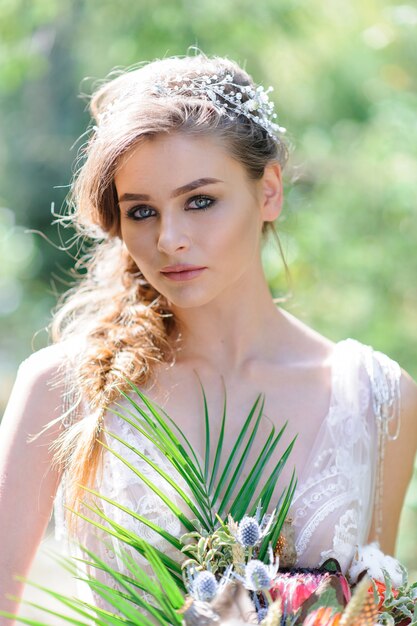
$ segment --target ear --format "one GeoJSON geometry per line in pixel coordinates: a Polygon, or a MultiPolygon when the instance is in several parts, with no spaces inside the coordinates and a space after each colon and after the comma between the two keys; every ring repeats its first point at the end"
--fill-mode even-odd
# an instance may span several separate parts
{"type": "Polygon", "coordinates": [[[272,222],[278,217],[282,209],[283,201],[283,194],[281,168],[277,162],[274,162],[267,165],[265,168],[264,174],[261,180],[261,216],[263,221],[272,222]]]}

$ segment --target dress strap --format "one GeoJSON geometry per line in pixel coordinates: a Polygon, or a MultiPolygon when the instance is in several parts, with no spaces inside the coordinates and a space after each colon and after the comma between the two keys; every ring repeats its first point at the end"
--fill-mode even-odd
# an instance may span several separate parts
{"type": "Polygon", "coordinates": [[[379,541],[382,528],[383,469],[386,439],[392,441],[398,438],[400,429],[401,411],[401,400],[400,387],[401,369],[398,363],[383,353],[375,350],[368,346],[365,352],[365,366],[371,383],[371,400],[377,426],[377,462],[375,504],[375,539],[379,541]],[[393,426],[389,425],[393,422],[393,426]]]}

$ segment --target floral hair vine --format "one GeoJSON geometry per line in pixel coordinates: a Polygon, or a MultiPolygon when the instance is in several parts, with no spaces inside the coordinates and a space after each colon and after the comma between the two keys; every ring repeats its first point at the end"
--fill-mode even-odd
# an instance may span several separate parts
{"type": "Polygon", "coordinates": [[[152,90],[153,94],[164,97],[187,95],[206,96],[222,114],[226,114],[231,119],[240,114],[255,122],[265,129],[269,135],[275,139],[277,133],[285,133],[286,129],[280,126],[272,120],[277,118],[274,108],[274,104],[269,100],[268,93],[274,90],[271,85],[265,90],[263,86],[253,87],[249,85],[240,85],[233,82],[233,76],[229,72],[223,77],[219,77],[216,73],[210,76],[206,74],[190,78],[184,78],[179,75],[169,81],[154,83],[152,90]],[[225,86],[233,88],[226,92],[225,86]],[[245,94],[246,99],[242,101],[245,94]]]}

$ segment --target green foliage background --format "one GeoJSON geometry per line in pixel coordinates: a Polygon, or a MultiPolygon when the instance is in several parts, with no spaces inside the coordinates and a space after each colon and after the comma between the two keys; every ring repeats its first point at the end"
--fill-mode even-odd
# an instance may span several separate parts
{"type": "MultiPolygon", "coordinates": [[[[292,297],[284,307],[331,339],[354,337],[391,355],[417,380],[416,208],[417,186],[417,7],[412,3],[348,0],[267,0],[257,3],[250,0],[140,0],[136,2],[101,0],[1,0],[0,5],[0,133],[0,312],[2,331],[0,340],[1,402],[5,405],[19,360],[47,343],[46,325],[57,294],[65,288],[66,272],[74,263],[71,254],[58,249],[71,235],[52,226],[51,203],[59,213],[70,183],[76,151],[89,118],[79,92],[90,93],[95,80],[103,78],[112,68],[168,55],[185,54],[189,45],[197,45],[208,54],[226,55],[244,64],[257,81],[274,87],[280,125],[287,127],[292,153],[286,176],[286,207],[277,225],[292,278],[292,297]]],[[[417,569],[417,478],[410,487],[402,520],[397,555],[412,569],[417,569]]],[[[275,296],[285,293],[288,287],[276,247],[265,247],[265,267],[275,296]]]]}

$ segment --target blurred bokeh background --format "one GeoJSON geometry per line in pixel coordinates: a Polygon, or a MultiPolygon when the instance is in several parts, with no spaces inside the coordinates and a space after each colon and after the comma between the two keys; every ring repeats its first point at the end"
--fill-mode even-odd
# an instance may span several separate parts
{"type": "MultiPolygon", "coordinates": [[[[89,123],[85,94],[113,68],[165,56],[186,54],[189,46],[196,45],[206,53],[228,56],[243,64],[259,83],[273,85],[280,125],[286,126],[292,153],[285,180],[286,207],[277,225],[292,278],[292,298],[283,306],[332,340],[351,336],[392,356],[417,380],[417,251],[417,93],[417,6],[411,2],[340,0],[228,0],[137,0],[134,4],[125,0],[1,0],[0,5],[0,320],[0,404],[5,407],[19,361],[48,343],[46,328],[58,294],[67,288],[76,250],[63,251],[72,233],[55,225],[53,212],[62,213],[80,137],[89,123]]],[[[417,579],[417,477],[410,486],[402,518],[397,554],[417,579]]],[[[289,290],[275,244],[265,247],[265,267],[275,296],[283,295],[289,290]]],[[[34,567],[37,580],[46,577],[56,585],[69,585],[67,577],[61,584],[55,565],[46,562],[42,547],[34,567]]]]}

